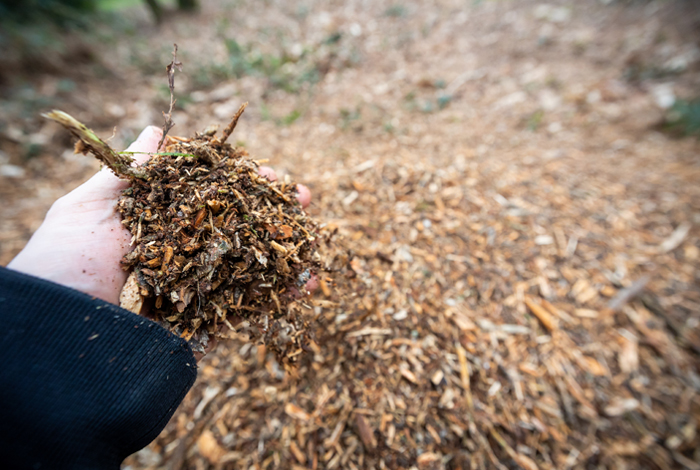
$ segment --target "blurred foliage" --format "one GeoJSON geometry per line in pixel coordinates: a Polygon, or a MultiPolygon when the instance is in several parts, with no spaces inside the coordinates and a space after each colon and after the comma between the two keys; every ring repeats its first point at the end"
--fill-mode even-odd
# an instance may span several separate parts
{"type": "Polygon", "coordinates": [[[99,10],[110,11],[121,10],[126,8],[131,7],[142,4],[144,0],[97,0],[99,10]]]}
{"type": "MultiPolygon", "coordinates": [[[[454,97],[450,94],[438,90],[444,89],[444,80],[437,80],[432,87],[435,89],[434,96],[430,97],[425,97],[419,98],[417,91],[412,91],[403,97],[403,106],[408,110],[412,112],[415,111],[428,114],[445,109],[452,102],[454,97]]],[[[425,96],[425,93],[420,94],[425,96]]]]}
{"type": "MultiPolygon", "coordinates": [[[[144,4],[143,0],[4,0],[0,0],[0,23],[53,23],[63,26],[84,26],[89,25],[89,20],[97,14],[122,10],[144,4]]],[[[162,13],[163,7],[170,8],[175,6],[184,11],[195,11],[199,6],[197,0],[147,0],[146,2],[151,9],[155,8],[162,13]]]]}
{"type": "Polygon", "coordinates": [[[231,73],[238,78],[248,75],[255,75],[267,77],[271,86],[292,93],[297,93],[305,83],[314,84],[319,80],[320,76],[318,66],[313,60],[309,60],[308,51],[304,51],[297,59],[283,50],[279,54],[264,53],[256,49],[250,44],[243,46],[233,39],[227,37],[225,41],[231,73]]]}
{"type": "Polygon", "coordinates": [[[631,63],[623,72],[623,77],[628,81],[632,83],[637,83],[649,80],[657,80],[678,75],[684,70],[665,67],[651,64],[631,63]]]}
{"type": "Polygon", "coordinates": [[[667,115],[664,128],[674,133],[687,136],[696,136],[700,137],[700,98],[691,101],[681,100],[677,100],[669,111],[667,115]]]}
{"type": "Polygon", "coordinates": [[[386,9],[384,14],[387,16],[392,17],[402,17],[406,16],[407,12],[407,10],[405,6],[399,4],[395,4],[390,6],[386,9]]]}
{"type": "Polygon", "coordinates": [[[193,11],[197,9],[198,5],[197,0],[178,0],[178,6],[181,10],[186,11],[193,11]]]}
{"type": "Polygon", "coordinates": [[[0,17],[5,21],[33,22],[49,20],[59,24],[70,23],[74,23],[81,20],[80,16],[87,13],[91,13],[97,10],[98,0],[25,0],[21,1],[13,0],[0,0],[0,17]]]}
{"type": "Polygon", "coordinates": [[[295,121],[301,117],[302,113],[299,109],[294,109],[293,111],[286,115],[282,118],[281,123],[284,125],[290,125],[294,123],[295,121]]]}
{"type": "Polygon", "coordinates": [[[537,131],[540,126],[541,126],[544,115],[544,110],[539,109],[526,116],[524,120],[524,124],[527,130],[533,132],[537,131]]]}
{"type": "MultiPolygon", "coordinates": [[[[113,71],[95,55],[94,46],[98,44],[113,45],[124,38],[133,38],[137,30],[134,14],[124,14],[124,10],[134,1],[141,6],[142,0],[32,0],[21,2],[14,0],[0,0],[0,87],[0,97],[15,95],[15,87],[21,87],[41,75],[64,77],[77,75],[79,69],[83,71],[89,70],[89,75],[96,78],[113,76],[113,71]]],[[[147,59],[154,61],[151,53],[147,59]]]]}
{"type": "Polygon", "coordinates": [[[352,110],[345,108],[340,109],[340,128],[344,130],[350,129],[357,130],[355,131],[361,130],[362,126],[357,126],[357,121],[359,121],[361,117],[361,109],[358,105],[354,110],[352,110]]]}
{"type": "Polygon", "coordinates": [[[206,88],[221,80],[251,76],[267,78],[268,89],[282,90],[294,94],[310,90],[322,77],[330,67],[341,67],[350,66],[359,59],[353,56],[336,64],[343,37],[339,31],[331,34],[318,44],[301,47],[297,45],[284,44],[284,38],[278,38],[281,43],[271,49],[262,47],[258,42],[242,43],[233,38],[221,34],[227,54],[227,60],[202,65],[197,68],[193,80],[196,88],[206,88]]]}

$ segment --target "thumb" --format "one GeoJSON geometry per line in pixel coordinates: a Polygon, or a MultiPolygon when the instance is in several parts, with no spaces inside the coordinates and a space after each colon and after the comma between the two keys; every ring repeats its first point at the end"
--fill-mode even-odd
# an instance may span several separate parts
{"type": "Polygon", "coordinates": [[[135,159],[137,164],[141,164],[148,160],[150,156],[148,153],[154,153],[158,151],[158,145],[162,137],[162,130],[154,126],[147,126],[138,137],[126,150],[126,152],[145,152],[143,153],[137,153],[128,155],[135,159]]]}
{"type": "MultiPolygon", "coordinates": [[[[128,186],[128,181],[118,178],[108,167],[104,167],[93,176],[93,177],[67,195],[69,199],[78,202],[95,199],[112,198],[119,194],[119,192],[128,186]]],[[[162,135],[162,130],[154,126],[149,126],[144,129],[136,140],[127,148],[126,152],[139,152],[128,155],[134,159],[138,165],[148,160],[151,154],[156,152],[162,135]]]]}

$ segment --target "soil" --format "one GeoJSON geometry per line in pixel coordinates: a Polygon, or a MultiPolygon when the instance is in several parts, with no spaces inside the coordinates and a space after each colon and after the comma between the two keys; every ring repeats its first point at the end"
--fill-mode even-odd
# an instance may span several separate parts
{"type": "Polygon", "coordinates": [[[342,253],[313,299],[299,303],[316,325],[316,337],[296,365],[280,364],[266,347],[236,338],[222,343],[201,362],[198,381],[158,440],[125,462],[129,468],[699,468],[700,383],[698,349],[700,342],[700,144],[696,138],[676,138],[660,131],[670,98],[692,99],[700,88],[699,12],[691,2],[537,2],[525,0],[468,2],[206,2],[198,15],[172,15],[159,29],[147,23],[145,10],[126,13],[132,32],[90,44],[98,65],[80,62],[70,74],[81,93],[66,93],[62,76],[42,73],[3,91],[0,192],[0,263],[9,263],[39,224],[53,201],[86,179],[98,166],[89,158],[74,155],[62,130],[35,117],[45,98],[108,137],[118,128],[111,146],[122,149],[146,124],[160,125],[168,100],[164,71],[173,42],[178,42],[183,68],[174,135],[189,135],[215,122],[227,122],[243,101],[251,102],[233,137],[253,155],[312,188],[310,212],[338,230],[342,253]]]}

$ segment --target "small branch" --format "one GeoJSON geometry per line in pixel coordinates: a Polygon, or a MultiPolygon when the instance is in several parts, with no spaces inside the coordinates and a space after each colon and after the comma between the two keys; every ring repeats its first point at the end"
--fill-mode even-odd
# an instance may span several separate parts
{"type": "Polygon", "coordinates": [[[168,113],[163,113],[165,121],[162,130],[163,130],[162,137],[157,148],[160,149],[164,142],[168,132],[175,124],[172,120],[172,113],[175,102],[174,93],[175,84],[174,80],[175,74],[175,68],[182,72],[182,63],[177,58],[177,52],[178,48],[177,44],[174,44],[173,59],[170,64],[166,68],[170,92],[170,104],[168,113]]]}
{"type": "Polygon", "coordinates": [[[225,143],[232,133],[235,128],[240,117],[243,113],[249,102],[244,102],[240,107],[229,124],[224,131],[221,141],[221,144],[225,143]]]}
{"type": "Polygon", "coordinates": [[[631,301],[641,293],[651,279],[651,275],[645,275],[633,282],[630,286],[620,290],[608,304],[608,308],[613,311],[617,311],[623,306],[631,301]]]}
{"type": "Polygon", "coordinates": [[[99,160],[112,170],[117,176],[131,178],[143,178],[142,174],[138,169],[131,166],[133,159],[127,155],[122,155],[116,152],[92,131],[83,124],[68,114],[62,111],[56,110],[53,111],[42,115],[42,116],[57,122],[71,132],[75,137],[79,139],[76,145],[76,153],[80,152],[84,154],[89,151],[99,160]]]}

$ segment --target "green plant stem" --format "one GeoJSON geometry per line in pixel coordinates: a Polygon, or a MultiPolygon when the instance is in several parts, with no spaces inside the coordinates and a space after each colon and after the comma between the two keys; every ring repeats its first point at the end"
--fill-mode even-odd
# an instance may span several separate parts
{"type": "Polygon", "coordinates": [[[76,146],[76,152],[88,153],[88,151],[113,171],[117,176],[128,179],[135,178],[145,178],[144,173],[137,168],[131,166],[134,160],[127,155],[121,155],[113,150],[110,146],[101,139],[89,128],[65,112],[57,110],[41,115],[60,124],[73,134],[80,141],[76,146]]]}

